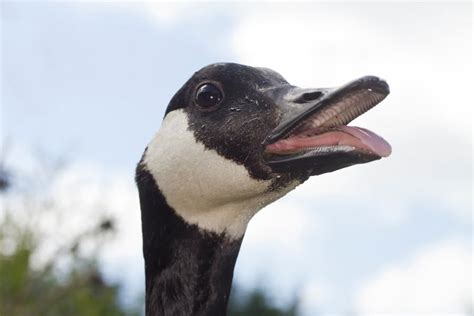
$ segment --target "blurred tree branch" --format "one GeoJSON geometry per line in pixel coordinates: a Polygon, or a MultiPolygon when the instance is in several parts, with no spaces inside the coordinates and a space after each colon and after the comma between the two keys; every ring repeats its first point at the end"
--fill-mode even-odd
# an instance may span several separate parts
{"type": "MultiPolygon", "coordinates": [[[[37,224],[46,213],[68,210],[54,210],[54,201],[50,201],[48,197],[37,199],[24,192],[20,194],[23,200],[22,206],[28,206],[26,210],[13,200],[13,185],[12,178],[4,165],[0,163],[0,192],[2,200],[0,215],[0,315],[140,315],[141,306],[126,308],[120,304],[118,285],[105,280],[98,266],[97,257],[105,243],[105,237],[115,231],[114,218],[106,217],[91,222],[87,229],[61,241],[62,236],[57,236],[58,247],[41,265],[35,264],[33,258],[38,254],[41,244],[47,242],[37,224]],[[90,252],[80,252],[81,247],[86,243],[94,245],[90,252]],[[67,263],[61,272],[59,268],[63,259],[67,259],[67,263]]],[[[55,175],[45,175],[50,183],[55,175]]]]}

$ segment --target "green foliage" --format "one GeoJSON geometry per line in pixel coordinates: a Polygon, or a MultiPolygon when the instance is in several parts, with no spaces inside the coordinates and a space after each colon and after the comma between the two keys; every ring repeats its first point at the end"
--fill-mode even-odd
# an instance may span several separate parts
{"type": "Polygon", "coordinates": [[[17,226],[7,215],[0,225],[0,315],[46,315],[50,316],[71,315],[97,316],[102,315],[140,315],[140,309],[136,308],[128,310],[120,305],[118,293],[119,289],[118,285],[109,283],[104,280],[95,261],[90,258],[84,258],[75,254],[74,246],[70,249],[73,260],[62,273],[57,272],[58,257],[53,258],[48,263],[33,269],[32,260],[38,249],[37,245],[38,239],[30,230],[17,226]]]}

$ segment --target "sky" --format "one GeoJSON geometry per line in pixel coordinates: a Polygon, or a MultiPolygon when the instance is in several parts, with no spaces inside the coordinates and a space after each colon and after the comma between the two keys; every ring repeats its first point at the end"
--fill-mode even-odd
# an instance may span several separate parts
{"type": "Polygon", "coordinates": [[[226,3],[141,3],[43,2],[39,3],[1,2],[1,81],[0,142],[9,149],[6,162],[24,171],[38,165],[36,157],[59,157],[69,162],[44,193],[50,195],[64,215],[44,221],[44,228],[53,237],[87,225],[98,206],[117,217],[119,233],[100,260],[108,277],[125,283],[125,296],[133,296],[142,291],[143,275],[138,197],[133,181],[134,167],[147,143],[158,129],[170,98],[195,71],[212,62],[234,62],[271,68],[281,73],[290,83],[302,87],[334,87],[364,75],[377,75],[387,80],[392,92],[381,104],[352,123],[375,131],[391,143],[394,152],[389,158],[312,178],[293,192],[259,212],[250,223],[235,270],[235,282],[244,287],[262,286],[276,302],[286,302],[296,295],[300,297],[305,315],[389,314],[462,315],[473,305],[472,282],[472,89],[473,75],[472,52],[472,4],[414,3],[226,3]]]}

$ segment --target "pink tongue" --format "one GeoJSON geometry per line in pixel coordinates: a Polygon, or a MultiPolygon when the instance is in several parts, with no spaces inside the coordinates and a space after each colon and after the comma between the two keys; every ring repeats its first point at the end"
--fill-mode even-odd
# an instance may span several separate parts
{"type": "Polygon", "coordinates": [[[357,138],[364,144],[372,150],[373,152],[382,157],[388,157],[391,153],[391,147],[389,143],[379,136],[373,132],[363,128],[351,126],[339,126],[338,129],[357,138]]]}

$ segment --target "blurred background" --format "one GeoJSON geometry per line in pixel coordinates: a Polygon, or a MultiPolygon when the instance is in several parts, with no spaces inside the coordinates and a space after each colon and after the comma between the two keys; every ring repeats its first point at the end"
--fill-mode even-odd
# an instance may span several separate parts
{"type": "Polygon", "coordinates": [[[392,144],[393,154],[387,159],[316,177],[256,215],[249,226],[236,266],[231,315],[469,315],[473,314],[472,233],[472,42],[472,4],[411,3],[226,3],[15,2],[1,1],[0,222],[0,315],[140,315],[143,309],[144,280],[138,198],[133,179],[135,165],[149,140],[158,129],[170,98],[195,71],[212,62],[232,62],[269,67],[281,73],[290,83],[303,87],[334,87],[364,75],[379,75],[388,81],[392,92],[383,103],[353,123],[376,131],[392,144]]]}

